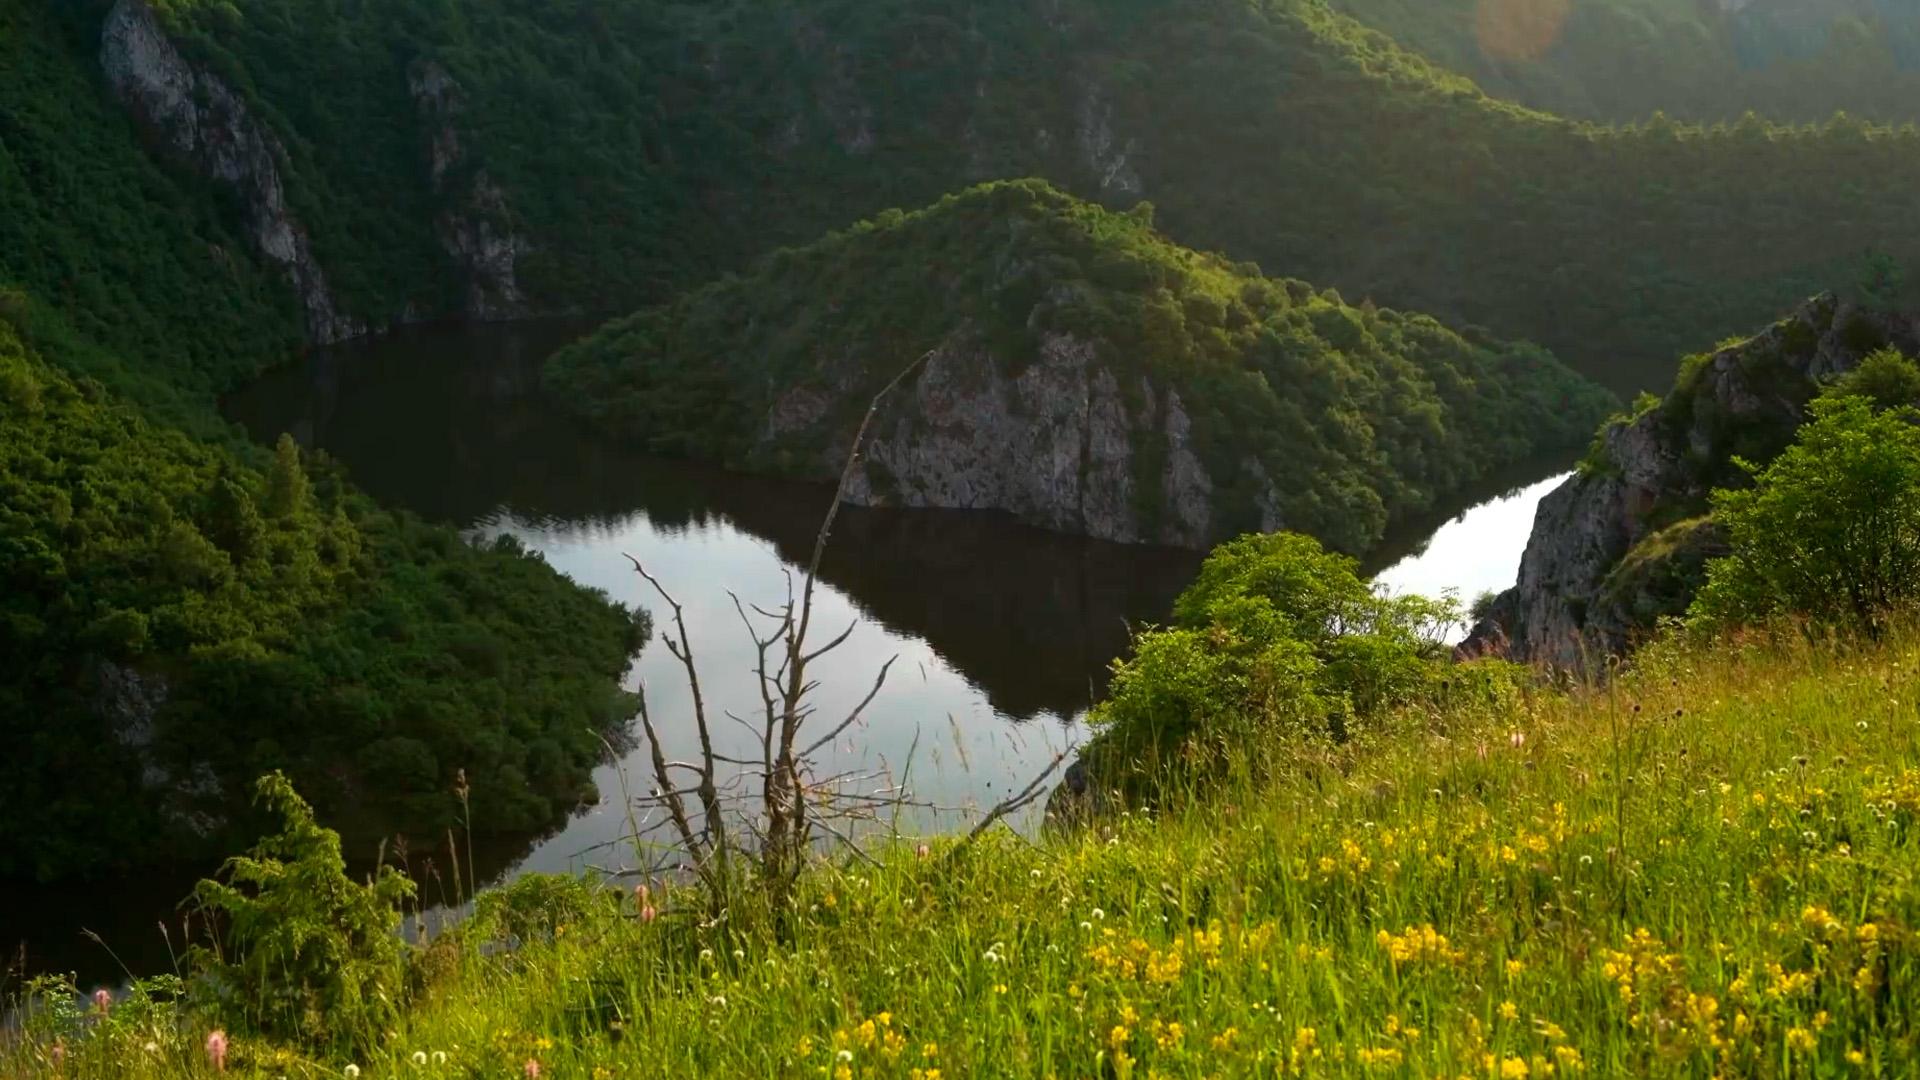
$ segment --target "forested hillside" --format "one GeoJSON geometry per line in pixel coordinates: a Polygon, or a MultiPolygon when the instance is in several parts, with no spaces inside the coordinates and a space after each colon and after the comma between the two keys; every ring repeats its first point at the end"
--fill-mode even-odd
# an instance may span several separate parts
{"type": "Polygon", "coordinates": [[[1733,121],[1749,110],[1782,121],[1823,122],[1839,111],[1897,125],[1920,119],[1920,6],[1891,0],[1331,0],[1334,7],[1386,33],[1445,67],[1469,75],[1490,94],[1561,115],[1606,121],[1645,119],[1657,111],[1692,120],[1733,121]]]}
{"type": "Polygon", "coordinates": [[[1920,252],[1920,211],[1908,196],[1920,167],[1920,136],[1851,122],[1779,129],[1759,120],[1703,131],[1661,122],[1630,129],[1594,128],[1501,104],[1315,0],[1068,0],[1059,4],[754,0],[714,5],[499,1],[347,7],[315,0],[174,1],[165,15],[187,51],[252,99],[289,148],[289,195],[350,307],[376,322],[458,292],[456,260],[435,252],[436,219],[467,187],[434,175],[449,122],[460,147],[451,171],[487,175],[495,220],[523,241],[518,283],[530,308],[625,310],[893,206],[920,206],[976,180],[1032,175],[1121,207],[1147,197],[1174,239],[1393,306],[1536,341],[1623,392],[1661,384],[1668,357],[1758,323],[1819,288],[1848,286],[1870,246],[1909,262],[1920,252]]]}
{"type": "Polygon", "coordinates": [[[658,450],[824,479],[836,477],[868,401],[917,356],[931,355],[883,405],[857,475],[863,502],[1006,509],[1036,523],[1119,540],[1151,539],[1200,547],[1242,532],[1293,528],[1357,553],[1368,550],[1387,528],[1500,467],[1578,444],[1607,408],[1607,397],[1538,348],[1463,337],[1426,316],[1348,305],[1337,294],[1178,247],[1154,230],[1147,212],[1115,214],[1031,180],[977,187],[910,214],[894,212],[804,247],[776,252],[754,270],[611,325],[555,358],[548,378],[558,397],[614,433],[658,450]]]}
{"type": "Polygon", "coordinates": [[[517,550],[469,548],[456,534],[374,508],[332,469],[285,442],[273,457],[226,429],[213,409],[214,394],[289,354],[300,336],[293,296],[232,229],[224,202],[196,180],[155,164],[95,71],[93,30],[71,10],[10,2],[0,6],[0,333],[0,741],[1,879],[62,876],[223,850],[232,829],[247,831],[248,784],[264,767],[297,771],[364,846],[401,823],[431,831],[460,817],[453,784],[464,769],[482,831],[522,833],[544,827],[578,803],[602,750],[594,731],[616,730],[627,714],[618,687],[641,624],[517,550]]]}

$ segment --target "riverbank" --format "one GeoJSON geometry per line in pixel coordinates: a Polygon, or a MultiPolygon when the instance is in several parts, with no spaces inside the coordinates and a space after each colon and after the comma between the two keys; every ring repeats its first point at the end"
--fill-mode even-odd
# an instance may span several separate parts
{"type": "MultiPolygon", "coordinates": [[[[659,919],[640,918],[630,893],[586,889],[518,890],[521,938],[508,944],[455,933],[422,956],[423,990],[400,1022],[353,1062],[364,1076],[531,1076],[671,1075],[1009,1076],[1241,1074],[1549,1076],[1592,1075],[1903,1075],[1914,1067],[1912,1018],[1896,1004],[1920,990],[1920,893],[1910,871],[1920,838],[1920,636],[1904,630],[1873,646],[1722,644],[1696,650],[1657,646],[1608,692],[1538,693],[1508,708],[1463,703],[1441,714],[1408,715],[1374,738],[1301,756],[1298,784],[1223,793],[1162,817],[1135,816],[1035,846],[1009,837],[968,849],[902,847],[807,875],[797,919],[779,931],[744,912],[714,923],[668,901],[659,919]]],[[[68,1048],[62,1078],[206,1075],[202,1027],[161,1010],[154,1052],[135,1041],[81,1038],[68,1048]]],[[[339,1076],[347,1060],[307,1061],[282,1050],[237,1042],[227,1065],[240,1075],[339,1076]]],[[[53,1076],[44,1045],[12,1046],[0,1059],[7,1075],[53,1076]]]]}

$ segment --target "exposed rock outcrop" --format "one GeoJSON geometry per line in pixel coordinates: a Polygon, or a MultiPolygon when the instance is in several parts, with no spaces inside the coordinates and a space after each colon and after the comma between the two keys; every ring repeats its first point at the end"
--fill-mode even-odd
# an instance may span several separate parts
{"type": "Polygon", "coordinates": [[[286,272],[304,309],[309,340],[328,344],[364,333],[367,328],[342,310],[310,248],[306,231],[287,203],[281,174],[286,152],[275,136],[253,117],[242,98],[217,77],[192,65],[168,37],[146,0],[118,0],[104,21],[99,59],[110,86],[156,144],[200,173],[232,190],[243,209],[245,228],[258,254],[286,272]]]}
{"type": "Polygon", "coordinates": [[[1683,612],[1709,558],[1722,550],[1723,538],[1704,516],[1711,490],[1739,480],[1733,456],[1764,462],[1789,445],[1811,399],[1825,382],[1857,365],[1865,355],[1889,343],[1912,355],[1920,342],[1920,319],[1868,310],[1829,296],[1818,297],[1758,335],[1687,361],[1672,393],[1658,405],[1605,427],[1587,464],[1541,502],[1515,587],[1496,600],[1495,620],[1508,637],[1513,658],[1578,669],[1626,651],[1664,615],[1683,612]]]}
{"type": "Polygon", "coordinates": [[[1112,105],[1099,85],[1094,82],[1086,87],[1078,119],[1078,133],[1081,150],[1102,195],[1138,197],[1144,193],[1145,185],[1132,162],[1138,150],[1136,139],[1120,137],[1114,130],[1112,105]]]}
{"type": "MultiPolygon", "coordinates": [[[[1048,335],[1034,360],[1016,375],[973,345],[952,343],[932,353],[918,373],[883,410],[850,487],[849,500],[857,504],[1002,510],[1040,527],[1121,542],[1155,542],[1197,548],[1211,542],[1214,482],[1193,448],[1190,423],[1177,392],[1142,379],[1129,401],[1118,378],[1098,361],[1094,344],[1066,335],[1048,335]],[[1158,470],[1143,468],[1142,447],[1150,439],[1165,450],[1158,470]]],[[[831,399],[815,391],[797,390],[784,397],[769,422],[769,432],[787,431],[825,415],[831,399]]]]}
{"type": "Polygon", "coordinates": [[[140,765],[140,787],[155,799],[160,821],[177,838],[204,840],[216,833],[227,822],[219,808],[225,789],[209,763],[199,760],[183,771],[167,763],[158,752],[158,716],[172,692],[165,677],[109,661],[100,661],[95,669],[94,710],[105,723],[108,736],[115,745],[131,753],[140,765]]]}
{"type": "Polygon", "coordinates": [[[470,167],[455,122],[465,109],[465,96],[455,78],[438,62],[420,61],[408,73],[409,90],[427,133],[431,182],[443,205],[434,225],[439,241],[466,277],[465,312],[472,317],[485,320],[504,320],[528,314],[528,303],[517,278],[518,260],[532,249],[529,241],[515,228],[506,197],[483,168],[470,167]]]}

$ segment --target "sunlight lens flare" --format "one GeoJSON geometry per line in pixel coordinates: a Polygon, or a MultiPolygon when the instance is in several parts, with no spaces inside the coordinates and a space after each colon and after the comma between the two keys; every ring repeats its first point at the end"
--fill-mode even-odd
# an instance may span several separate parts
{"type": "Polygon", "coordinates": [[[1504,61],[1533,61],[1544,57],[1559,40],[1571,10],[1571,0],[1479,0],[1475,13],[1475,34],[1479,47],[1487,57],[1504,61]]]}

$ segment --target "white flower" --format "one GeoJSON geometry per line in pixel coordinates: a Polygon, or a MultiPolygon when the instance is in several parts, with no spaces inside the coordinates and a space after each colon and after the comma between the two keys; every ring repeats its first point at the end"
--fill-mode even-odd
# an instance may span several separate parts
{"type": "Polygon", "coordinates": [[[711,949],[702,949],[698,955],[698,960],[704,963],[713,961],[713,953],[711,949]]]}
{"type": "Polygon", "coordinates": [[[839,1062],[851,1062],[853,1057],[852,1052],[844,1049],[837,1052],[836,1057],[839,1062]]]}
{"type": "Polygon", "coordinates": [[[708,1003],[718,1008],[725,1008],[727,1004],[727,999],[722,995],[716,995],[708,999],[708,1003]]]}
{"type": "Polygon", "coordinates": [[[738,961],[743,961],[745,957],[744,951],[740,949],[735,949],[732,954],[734,959],[738,961]]]}
{"type": "Polygon", "coordinates": [[[415,1051],[411,1056],[412,1064],[416,1067],[424,1067],[427,1063],[428,1057],[424,1051],[415,1051]]]}
{"type": "Polygon", "coordinates": [[[1079,924],[1079,928],[1084,932],[1089,932],[1092,930],[1092,926],[1091,922],[1082,920],[1079,924]]]}
{"type": "Polygon", "coordinates": [[[1094,907],[1090,913],[1092,919],[1096,921],[1103,920],[1106,914],[1102,908],[1094,907]]]}
{"type": "Polygon", "coordinates": [[[447,1063],[448,1057],[446,1051],[434,1051],[432,1055],[433,1064],[436,1066],[443,1066],[447,1063]]]}
{"type": "Polygon", "coordinates": [[[361,1070],[357,1064],[349,1064],[344,1067],[343,1075],[351,1080],[360,1076],[361,1070]]]}

